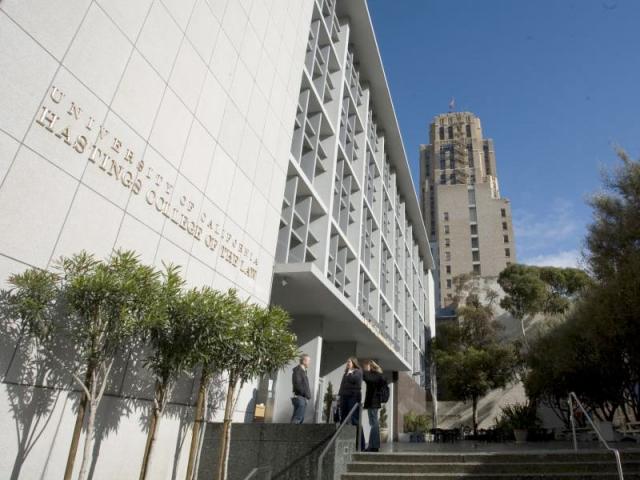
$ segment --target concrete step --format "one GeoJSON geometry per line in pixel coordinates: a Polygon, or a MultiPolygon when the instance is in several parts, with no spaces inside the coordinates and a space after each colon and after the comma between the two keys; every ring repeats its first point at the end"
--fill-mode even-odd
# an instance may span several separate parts
{"type": "MultiPolygon", "coordinates": [[[[458,479],[493,480],[499,479],[520,480],[568,480],[619,480],[613,454],[607,451],[597,450],[576,452],[565,450],[556,451],[433,453],[357,453],[353,455],[352,462],[347,465],[347,472],[341,476],[341,480],[361,480],[365,479],[380,480],[425,479],[454,480],[458,479]]],[[[625,480],[640,480],[640,450],[621,452],[625,480]]]]}
{"type": "MultiPolygon", "coordinates": [[[[474,463],[470,462],[458,463],[431,463],[387,462],[353,462],[347,465],[347,471],[351,473],[452,473],[474,473],[478,474],[501,473],[606,473],[617,473],[617,467],[612,457],[608,462],[545,462],[527,463],[523,462],[491,463],[474,463]]],[[[624,462],[623,467],[624,473],[640,473],[640,462],[624,462]]]]}
{"type": "MultiPolygon", "coordinates": [[[[614,480],[619,480],[618,474],[602,473],[578,473],[514,474],[509,473],[475,474],[425,473],[348,473],[341,476],[342,480],[400,480],[404,479],[411,480],[493,480],[499,479],[510,480],[614,480]]],[[[625,480],[640,480],[640,474],[624,474],[625,480]]]]}
{"type": "MultiPolygon", "coordinates": [[[[362,452],[354,454],[352,460],[356,462],[403,463],[484,463],[536,463],[559,462],[611,462],[615,458],[611,452],[603,451],[584,451],[576,453],[572,451],[545,451],[543,452],[522,452],[510,453],[504,452],[496,453],[492,452],[488,453],[366,453],[362,452]]],[[[621,452],[621,458],[623,462],[631,461],[640,462],[640,450],[621,452]]]]}

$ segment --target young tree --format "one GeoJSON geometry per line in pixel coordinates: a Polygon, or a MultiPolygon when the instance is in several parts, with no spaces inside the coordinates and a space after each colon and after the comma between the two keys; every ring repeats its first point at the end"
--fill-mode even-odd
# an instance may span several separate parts
{"type": "MultiPolygon", "coordinates": [[[[97,260],[93,255],[82,252],[60,260],[59,267],[63,281],[62,291],[66,309],[64,321],[60,325],[62,334],[72,346],[75,355],[74,362],[67,367],[86,398],[82,400],[88,407],[88,417],[81,466],[78,478],[83,480],[87,478],[94,435],[96,413],[105,391],[110,372],[118,352],[128,345],[132,339],[139,335],[141,319],[153,312],[158,282],[158,273],[152,268],[141,264],[135,254],[129,251],[116,251],[107,262],[97,260]]],[[[85,411],[79,408],[66,475],[71,476],[77,440],[84,418],[85,411]]]]}
{"type": "Polygon", "coordinates": [[[161,419],[165,412],[166,406],[179,375],[192,367],[192,357],[193,341],[196,335],[194,317],[194,310],[199,300],[200,292],[195,289],[183,292],[184,283],[177,266],[166,266],[162,274],[163,280],[158,292],[155,314],[147,316],[144,322],[144,335],[149,345],[149,354],[145,363],[155,381],[155,391],[150,421],[140,475],[140,480],[147,478],[155,442],[161,419]]]}
{"type": "Polygon", "coordinates": [[[284,310],[278,307],[265,308],[260,306],[244,303],[237,318],[232,319],[230,327],[225,333],[222,344],[222,362],[218,367],[227,373],[227,388],[222,437],[220,442],[218,480],[226,480],[231,431],[232,417],[238,394],[245,382],[262,375],[275,372],[284,367],[297,356],[296,336],[287,329],[291,319],[284,310]]]}
{"type": "MultiPolygon", "coordinates": [[[[17,357],[24,354],[24,361],[17,361],[19,381],[33,385],[45,383],[54,384],[59,380],[56,370],[51,370],[57,366],[47,357],[44,345],[50,344],[50,338],[53,332],[53,320],[59,297],[59,278],[53,273],[35,268],[31,268],[20,274],[11,275],[8,280],[11,289],[2,292],[0,301],[2,305],[0,334],[5,342],[16,347],[7,369],[8,374],[17,357]]],[[[14,415],[18,440],[18,449],[10,479],[17,480],[20,476],[22,465],[49,423],[51,409],[55,407],[59,394],[49,394],[36,387],[7,386],[7,391],[14,415]]]]}
{"type": "Polygon", "coordinates": [[[472,401],[472,420],[474,431],[477,435],[477,408],[479,399],[493,389],[505,387],[514,377],[518,361],[514,345],[498,343],[497,337],[500,326],[494,319],[493,308],[489,305],[483,305],[474,293],[466,297],[466,303],[458,309],[458,321],[442,325],[434,342],[434,356],[440,381],[445,385],[450,394],[459,399],[472,401]]]}
{"type": "Polygon", "coordinates": [[[223,341],[232,327],[231,323],[242,315],[243,306],[234,289],[224,293],[205,287],[200,292],[194,304],[193,315],[195,327],[195,335],[193,343],[192,356],[193,367],[199,366],[201,371],[194,421],[192,429],[192,436],[186,476],[186,480],[192,480],[197,469],[197,461],[204,432],[203,424],[207,416],[207,408],[212,383],[220,365],[224,362],[223,355],[223,341]]]}
{"type": "Polygon", "coordinates": [[[149,311],[158,274],[151,268],[141,265],[133,252],[118,251],[114,253],[108,262],[104,262],[85,252],[60,259],[56,273],[33,269],[10,278],[13,289],[11,302],[24,331],[34,342],[38,349],[72,377],[82,392],[71,442],[64,478],[71,479],[82,428],[88,410],[88,420],[79,478],[83,480],[87,477],[94,430],[96,413],[105,390],[110,371],[118,351],[138,333],[139,322],[149,311]]]}

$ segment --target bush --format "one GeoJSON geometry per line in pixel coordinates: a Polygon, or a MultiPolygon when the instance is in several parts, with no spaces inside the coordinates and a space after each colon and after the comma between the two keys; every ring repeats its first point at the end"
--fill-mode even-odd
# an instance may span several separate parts
{"type": "Polygon", "coordinates": [[[526,430],[539,427],[540,423],[535,406],[528,404],[515,404],[511,405],[508,405],[502,408],[502,415],[497,421],[497,426],[501,428],[510,428],[514,430],[526,430]]]}

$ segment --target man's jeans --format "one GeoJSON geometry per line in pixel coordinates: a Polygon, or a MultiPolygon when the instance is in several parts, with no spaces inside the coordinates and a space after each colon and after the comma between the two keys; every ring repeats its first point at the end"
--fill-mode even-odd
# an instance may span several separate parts
{"type": "Polygon", "coordinates": [[[305,411],[307,403],[307,399],[301,396],[294,396],[291,400],[294,408],[293,413],[291,420],[291,423],[296,424],[302,424],[304,420],[305,415],[305,411]]]}
{"type": "Polygon", "coordinates": [[[379,418],[378,413],[380,409],[369,408],[368,411],[368,415],[370,430],[368,449],[380,449],[380,439],[379,418]]]}

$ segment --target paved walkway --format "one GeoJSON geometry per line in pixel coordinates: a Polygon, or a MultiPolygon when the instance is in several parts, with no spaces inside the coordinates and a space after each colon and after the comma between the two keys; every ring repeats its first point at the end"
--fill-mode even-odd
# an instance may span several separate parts
{"type": "MultiPolygon", "coordinates": [[[[459,441],[452,443],[410,443],[400,442],[384,444],[380,450],[381,452],[428,453],[504,453],[531,452],[573,452],[573,442],[558,441],[546,442],[529,442],[518,444],[514,442],[496,443],[491,443],[468,441],[459,441]]],[[[633,442],[611,442],[610,446],[619,450],[640,452],[640,444],[633,442]]],[[[578,447],[579,451],[604,451],[604,447],[598,442],[579,442],[578,447]]]]}

